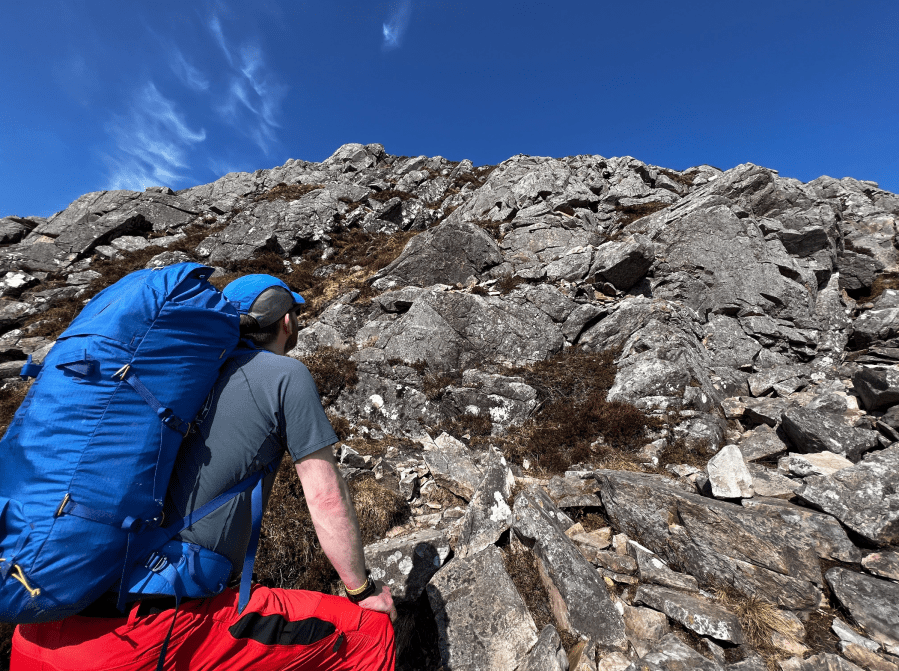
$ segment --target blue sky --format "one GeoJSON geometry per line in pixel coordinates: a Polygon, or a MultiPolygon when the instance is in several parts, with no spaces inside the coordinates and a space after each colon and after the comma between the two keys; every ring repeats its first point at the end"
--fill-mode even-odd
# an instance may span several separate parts
{"type": "Polygon", "coordinates": [[[228,172],[274,167],[291,158],[319,161],[346,142],[381,142],[390,154],[442,156],[493,164],[518,153],[555,156],[578,154],[628,155],[676,170],[707,162],[725,170],[745,161],[760,164],[805,181],[824,175],[874,180],[899,193],[899,1],[814,0],[583,2],[404,0],[117,2],[98,0],[33,0],[4,6],[4,55],[0,62],[0,215],[48,216],[87,191],[165,185],[176,189],[209,182],[228,172]]]}

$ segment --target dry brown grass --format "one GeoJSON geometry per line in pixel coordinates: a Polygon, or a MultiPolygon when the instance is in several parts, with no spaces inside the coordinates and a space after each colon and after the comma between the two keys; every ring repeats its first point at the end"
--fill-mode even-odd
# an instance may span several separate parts
{"type": "Polygon", "coordinates": [[[266,199],[267,201],[282,200],[291,201],[299,199],[313,191],[324,188],[324,185],[316,184],[294,184],[288,185],[282,182],[277,185],[268,191],[254,198],[255,203],[266,199]]]}
{"type": "Polygon", "coordinates": [[[32,382],[21,381],[9,383],[2,389],[0,389],[0,436],[4,433],[12,420],[16,411],[21,404],[27,394],[32,382]]]}
{"type": "Polygon", "coordinates": [[[631,404],[606,400],[606,394],[614,382],[616,372],[614,351],[596,353],[573,347],[549,359],[523,368],[512,369],[511,373],[522,376],[528,384],[536,388],[541,399],[540,409],[520,427],[514,428],[497,441],[508,459],[520,465],[527,458],[538,473],[561,473],[574,464],[604,459],[608,462],[631,463],[631,456],[642,446],[646,428],[660,425],[660,420],[648,416],[631,404]]]}
{"type": "Polygon", "coordinates": [[[510,274],[504,275],[497,281],[496,286],[503,295],[507,294],[521,284],[527,283],[526,280],[518,276],[514,276],[510,274]]]}
{"type": "Polygon", "coordinates": [[[668,207],[670,203],[658,202],[647,202],[631,205],[625,205],[615,204],[614,210],[619,213],[618,226],[625,226],[643,217],[668,207]]]}
{"type": "Polygon", "coordinates": [[[659,462],[658,469],[663,472],[666,465],[671,465],[686,464],[700,469],[704,469],[710,457],[704,455],[707,451],[707,447],[701,443],[696,443],[691,447],[682,437],[668,445],[659,455],[659,462]]]}
{"type": "MultiPolygon", "coordinates": [[[[260,544],[255,565],[256,580],[265,586],[295,589],[306,589],[338,594],[339,578],[321,549],[291,457],[286,454],[279,468],[267,511],[263,520],[260,544]]],[[[380,485],[371,475],[350,482],[349,487],[356,510],[364,545],[383,538],[389,529],[407,520],[410,512],[405,500],[396,492],[380,485]]]]}
{"type": "Polygon", "coordinates": [[[303,358],[303,362],[307,367],[316,383],[323,405],[327,407],[336,400],[342,390],[354,387],[358,381],[355,362],[349,359],[348,352],[332,347],[325,347],[303,358]]]}
{"type": "Polygon", "coordinates": [[[686,176],[680,173],[666,169],[659,169],[658,172],[665,175],[673,181],[688,187],[692,186],[695,176],[699,174],[698,172],[693,174],[693,176],[686,176]]]}
{"type": "Polygon", "coordinates": [[[379,202],[385,202],[394,198],[399,198],[403,201],[414,199],[415,195],[402,190],[387,189],[382,191],[374,193],[368,197],[370,199],[379,202]]]}
{"type": "Polygon", "coordinates": [[[771,635],[778,634],[800,643],[794,623],[775,606],[757,597],[743,595],[728,585],[716,589],[714,593],[717,602],[735,614],[739,619],[745,640],[765,658],[768,668],[773,670],[779,668],[777,661],[790,656],[773,645],[771,635]]]}
{"type": "Polygon", "coordinates": [[[547,624],[553,624],[559,633],[564,648],[567,654],[579,642],[579,638],[561,627],[560,623],[556,622],[552,612],[548,593],[540,577],[537,560],[533,553],[519,544],[513,543],[502,549],[502,555],[506,570],[519,593],[522,597],[530,613],[539,633],[547,624]]]}
{"type": "Polygon", "coordinates": [[[890,289],[899,289],[899,273],[895,272],[887,272],[881,274],[874,280],[867,296],[861,296],[856,299],[858,303],[872,302],[881,296],[884,291],[890,289]]]}

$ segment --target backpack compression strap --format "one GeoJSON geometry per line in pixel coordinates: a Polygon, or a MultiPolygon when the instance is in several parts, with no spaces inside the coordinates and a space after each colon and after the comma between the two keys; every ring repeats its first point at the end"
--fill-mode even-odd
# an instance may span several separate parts
{"type": "Polygon", "coordinates": [[[170,408],[164,407],[134,373],[130,364],[126,364],[116,372],[113,376],[125,381],[130,385],[157,414],[164,425],[186,436],[190,428],[190,423],[183,420],[176,416],[170,408]]]}

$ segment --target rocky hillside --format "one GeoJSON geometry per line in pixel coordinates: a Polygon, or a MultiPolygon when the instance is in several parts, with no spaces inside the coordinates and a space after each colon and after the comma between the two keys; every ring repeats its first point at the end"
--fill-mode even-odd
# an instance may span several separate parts
{"type": "MultiPolygon", "coordinates": [[[[0,220],[0,373],[5,423],[26,389],[16,377],[27,355],[40,359],[89,296],[133,269],[195,259],[216,267],[219,286],[243,271],[276,273],[307,298],[307,313],[295,355],[311,368],[338,433],[341,468],[356,493],[372,574],[391,584],[403,615],[397,627],[401,669],[605,670],[899,670],[899,290],[899,197],[870,182],[822,177],[806,184],[749,163],[724,172],[706,165],[678,172],[629,158],[515,156],[496,166],[388,155],[382,146],[350,144],[319,164],[293,160],[275,169],[236,174],[176,193],[165,187],[86,194],[49,219],[10,217],[0,220]]],[[[296,482],[283,476],[275,487],[256,578],[273,585],[334,590],[333,576],[319,554],[296,482]]]]}

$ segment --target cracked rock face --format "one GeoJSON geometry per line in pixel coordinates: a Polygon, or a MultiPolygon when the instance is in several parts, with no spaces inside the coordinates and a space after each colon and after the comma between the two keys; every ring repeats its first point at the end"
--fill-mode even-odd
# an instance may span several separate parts
{"type": "Polygon", "coordinates": [[[579,636],[570,664],[579,671],[721,669],[750,671],[763,663],[743,640],[744,661],[727,664],[714,636],[738,637],[726,617],[702,620],[708,590],[721,583],[803,617],[832,593],[870,637],[842,634],[840,652],[814,650],[780,664],[785,669],[879,667],[895,663],[892,612],[884,599],[897,581],[899,437],[899,198],[870,182],[822,177],[806,184],[749,163],[724,171],[704,165],[677,172],[631,158],[514,156],[493,167],[424,156],[394,157],[380,144],[346,144],[323,162],[293,160],[267,170],[237,173],[175,193],[168,187],[88,193],[50,218],[0,217],[0,386],[9,399],[25,390],[16,378],[29,355],[40,362],[71,315],[119,270],[198,261],[214,266],[219,277],[249,266],[282,273],[310,300],[293,356],[303,361],[324,352],[355,367],[356,382],[329,391],[322,399],[347,435],[339,463],[346,478],[373,477],[411,507],[411,518],[365,548],[368,564],[405,608],[421,608],[425,586],[438,631],[440,663],[447,669],[566,668],[563,647],[579,636]],[[614,352],[609,407],[635,407],[652,420],[625,461],[645,473],[601,469],[618,449],[594,435],[583,461],[547,474],[520,457],[492,449],[516,431],[532,431],[556,384],[533,378],[534,366],[558,354],[614,352]],[[534,561],[554,621],[539,630],[505,568],[499,547],[514,542],[534,561]],[[693,622],[707,639],[700,654],[668,632],[674,621],[693,622]],[[375,455],[353,449],[354,439],[388,445],[375,455]],[[822,561],[839,561],[853,567],[822,572],[822,561]],[[606,518],[599,529],[585,523],[594,513],[606,518]]]}

